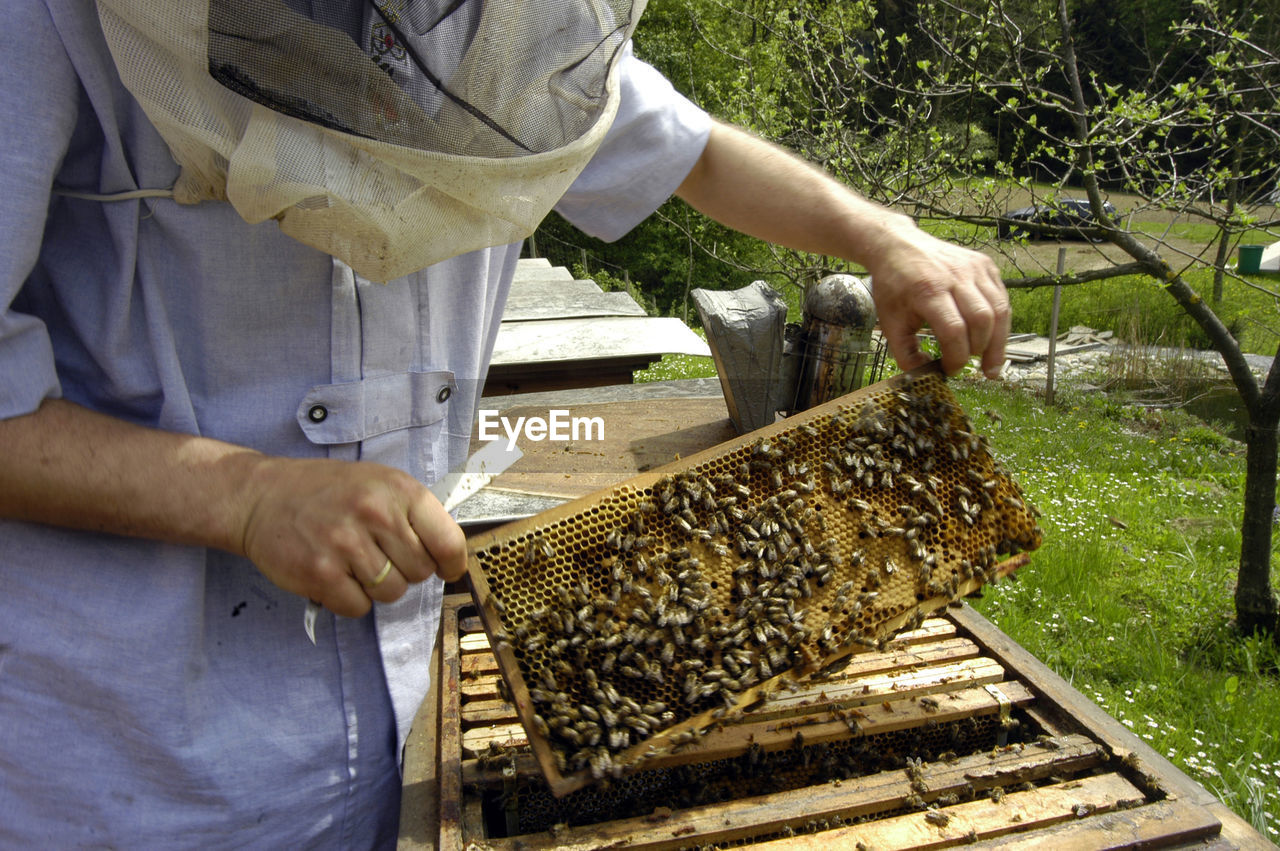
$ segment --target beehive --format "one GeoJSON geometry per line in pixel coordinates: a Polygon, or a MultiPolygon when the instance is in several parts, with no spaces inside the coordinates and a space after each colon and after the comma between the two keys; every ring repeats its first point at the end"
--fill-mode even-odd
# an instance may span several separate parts
{"type": "Polygon", "coordinates": [[[896,377],[742,438],[472,541],[469,577],[511,695],[551,789],[557,796],[679,750],[729,714],[748,711],[781,686],[810,674],[828,671],[858,649],[876,646],[934,610],[1019,566],[1040,538],[1032,510],[965,415],[936,368],[896,377]]]}

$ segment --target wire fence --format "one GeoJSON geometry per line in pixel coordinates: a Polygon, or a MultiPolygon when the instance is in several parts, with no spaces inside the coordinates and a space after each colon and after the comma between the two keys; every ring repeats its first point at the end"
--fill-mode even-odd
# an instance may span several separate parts
{"type": "Polygon", "coordinates": [[[609,261],[582,245],[565,240],[553,234],[540,230],[531,235],[525,242],[523,255],[527,257],[538,257],[548,260],[552,265],[565,267],[581,277],[593,280],[605,291],[613,290],[626,291],[649,315],[657,315],[661,313],[656,300],[644,292],[642,286],[633,282],[630,269],[609,261]]]}
{"type": "Polygon", "coordinates": [[[525,241],[524,255],[528,257],[540,257],[548,260],[551,264],[571,268],[579,265],[583,272],[589,275],[602,270],[612,277],[630,282],[630,270],[609,261],[581,245],[570,242],[544,231],[537,231],[525,241]]]}

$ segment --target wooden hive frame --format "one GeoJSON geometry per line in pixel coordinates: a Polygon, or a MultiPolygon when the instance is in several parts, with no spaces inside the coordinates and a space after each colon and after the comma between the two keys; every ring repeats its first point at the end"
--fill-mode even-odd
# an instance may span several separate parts
{"type": "Polygon", "coordinates": [[[747,764],[757,735],[763,751],[773,735],[783,756],[819,752],[829,734],[828,748],[881,740],[891,726],[900,737],[929,736],[953,723],[983,723],[994,740],[950,753],[901,751],[885,767],[842,779],[816,772],[812,782],[720,801],[676,801],[612,818],[582,812],[584,797],[609,791],[596,785],[560,800],[550,796],[512,705],[497,697],[498,666],[470,596],[447,598],[441,635],[438,703],[425,705],[414,732],[435,741],[412,750],[406,764],[406,828],[400,846],[407,849],[672,848],[759,846],[774,848],[930,848],[967,844],[1005,848],[1274,848],[1223,805],[966,606],[950,609],[897,639],[882,652],[865,651],[832,680],[858,692],[864,683],[886,699],[859,707],[860,714],[833,719],[828,685],[785,697],[806,707],[798,715],[764,703],[757,719],[743,719],[689,746],[689,765],[644,770],[657,776],[682,771],[710,772],[711,767],[747,764]],[[533,829],[518,830],[522,807],[559,806],[533,829]],[[964,662],[972,675],[954,678],[942,670],[964,662]]]}
{"type": "Polygon", "coordinates": [[[557,796],[646,764],[678,764],[683,748],[724,720],[868,647],[922,621],[927,614],[1018,568],[1041,538],[1031,508],[973,428],[935,365],[878,384],[595,494],[480,536],[470,543],[469,577],[515,706],[530,735],[533,753],[557,796]]]}

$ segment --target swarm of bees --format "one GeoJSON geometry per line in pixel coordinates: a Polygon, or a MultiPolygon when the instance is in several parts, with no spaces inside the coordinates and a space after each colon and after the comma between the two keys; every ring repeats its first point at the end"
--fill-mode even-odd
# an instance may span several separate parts
{"type": "Polygon", "coordinates": [[[1011,571],[1020,561],[1004,557],[1038,547],[1040,535],[1033,512],[936,373],[900,376],[710,451],[472,542],[472,578],[500,663],[517,696],[517,706],[547,777],[614,778],[648,756],[688,746],[707,728],[771,692],[784,673],[822,672],[859,649],[879,647],[896,632],[918,625],[929,612],[1011,571]]]}

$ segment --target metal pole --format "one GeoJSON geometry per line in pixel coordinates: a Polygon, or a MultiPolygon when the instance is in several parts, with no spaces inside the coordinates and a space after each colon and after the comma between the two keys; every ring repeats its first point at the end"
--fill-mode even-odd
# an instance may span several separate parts
{"type": "MultiPolygon", "coordinates": [[[[1050,321],[1048,358],[1045,397],[1047,405],[1053,405],[1055,394],[1055,377],[1056,339],[1058,335],[1058,328],[1062,286],[1056,284],[1054,289],[1050,321]]],[[[1058,250],[1056,274],[1060,279],[1063,274],[1065,266],[1066,248],[1061,245],[1058,250]]]]}

